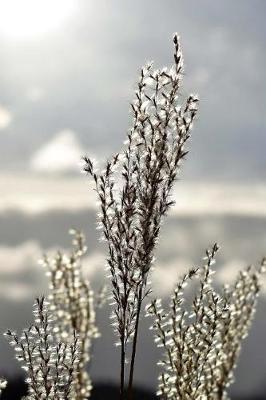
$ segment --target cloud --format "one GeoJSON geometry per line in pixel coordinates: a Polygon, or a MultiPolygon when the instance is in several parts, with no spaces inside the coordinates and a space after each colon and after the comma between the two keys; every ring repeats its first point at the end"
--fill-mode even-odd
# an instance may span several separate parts
{"type": "MultiPolygon", "coordinates": [[[[237,277],[239,272],[244,269],[247,266],[245,261],[240,259],[236,259],[230,261],[226,263],[220,268],[217,269],[217,274],[216,274],[214,279],[215,279],[222,284],[231,284],[235,281],[237,277]]],[[[261,287],[262,295],[266,296],[266,279],[265,274],[262,278],[262,285],[261,287]]]]}
{"type": "MultiPolygon", "coordinates": [[[[45,293],[47,289],[47,283],[44,272],[38,264],[38,261],[44,252],[39,242],[30,240],[17,246],[0,246],[0,299],[3,298],[13,301],[20,299],[30,299],[41,293],[45,293]]],[[[168,260],[161,257],[155,264],[151,277],[153,293],[157,296],[168,298],[180,277],[192,267],[196,265],[191,254],[179,257],[177,254],[168,260]]],[[[102,285],[106,275],[105,264],[105,254],[98,249],[94,250],[85,256],[82,263],[84,274],[90,281],[94,289],[102,285]]],[[[236,258],[215,267],[216,273],[213,280],[218,284],[233,283],[239,271],[247,266],[243,258],[236,258]]],[[[44,251],[49,255],[54,255],[57,249],[54,247],[50,247],[44,251]]],[[[262,294],[266,297],[266,279],[263,279],[262,294]]],[[[63,251],[68,253],[68,249],[58,246],[63,251]]]]}
{"type": "MultiPolygon", "coordinates": [[[[38,263],[44,252],[39,243],[35,241],[28,241],[16,246],[0,246],[0,299],[3,298],[13,301],[21,299],[29,299],[41,293],[45,293],[47,289],[47,283],[44,272],[38,263]]],[[[92,282],[102,282],[104,277],[105,269],[105,257],[103,253],[98,252],[94,252],[89,254],[84,258],[82,263],[85,276],[92,282]]],[[[55,254],[57,249],[53,248],[49,248],[45,253],[51,255],[55,254]]],[[[68,253],[68,250],[60,248],[62,251],[68,253]]]]}
{"type": "Polygon", "coordinates": [[[42,253],[41,249],[38,243],[34,241],[28,241],[16,247],[10,246],[0,246],[0,273],[1,277],[6,276],[12,276],[25,272],[25,268],[26,269],[34,264],[36,264],[42,253]]]}
{"type": "Polygon", "coordinates": [[[45,175],[34,175],[4,174],[0,174],[0,187],[4,190],[0,190],[0,213],[9,210],[17,211],[33,215],[56,210],[61,212],[66,211],[87,210],[96,207],[96,194],[93,188],[93,184],[84,176],[79,178],[71,176],[65,177],[64,176],[56,177],[51,174],[45,175]],[[87,189],[91,186],[91,190],[87,189]]]}
{"type": "Polygon", "coordinates": [[[266,185],[257,184],[247,185],[249,184],[226,183],[221,183],[217,184],[213,183],[201,183],[191,182],[187,184],[183,182],[180,182],[175,188],[173,198],[177,201],[176,205],[171,211],[180,215],[207,215],[242,215],[251,216],[266,215],[266,209],[265,205],[266,199],[266,185]]]}
{"type": "Polygon", "coordinates": [[[42,146],[32,157],[30,161],[30,165],[31,169],[37,172],[51,173],[60,172],[60,173],[73,171],[77,172],[79,168],[78,167],[78,162],[82,156],[85,152],[82,148],[77,139],[74,131],[67,129],[58,132],[50,141],[42,146]]]}
{"type": "Polygon", "coordinates": [[[265,159],[263,151],[265,147],[265,115],[265,81],[264,77],[265,63],[265,25],[262,17],[266,8],[262,2],[255,8],[246,0],[242,6],[241,24],[236,23],[237,7],[233,2],[214,7],[209,0],[201,7],[192,0],[195,13],[191,13],[191,2],[175,2],[166,10],[164,3],[136,1],[135,7],[128,1],[109,10],[105,0],[99,0],[95,6],[83,4],[79,13],[73,17],[75,21],[68,30],[62,30],[59,36],[51,35],[45,39],[41,47],[37,41],[14,52],[11,45],[2,46],[5,63],[0,77],[1,95],[16,111],[16,123],[11,126],[17,141],[12,141],[7,137],[1,139],[0,160],[5,167],[14,168],[14,162],[27,163],[31,152],[44,141],[45,131],[56,132],[62,128],[61,121],[68,127],[74,127],[80,133],[83,143],[96,150],[106,148],[106,154],[119,148],[128,125],[128,102],[132,99],[133,86],[140,66],[148,59],[154,59],[158,67],[171,62],[172,47],[170,37],[177,28],[181,36],[187,68],[181,100],[188,90],[199,92],[201,100],[200,117],[197,122],[189,161],[185,168],[190,178],[265,179],[265,159]],[[152,13],[154,25],[160,27],[156,32],[146,22],[152,13]],[[45,90],[45,96],[40,103],[36,101],[41,95],[35,85],[45,90]],[[108,49],[108,55],[101,50],[103,41],[108,49]],[[127,28],[125,35],[120,34],[126,22],[127,28]],[[245,26],[244,36],[240,26],[245,26]],[[138,13],[140,7],[142,11],[140,19],[138,13]],[[165,20],[161,18],[163,12],[166,16],[165,20]]]}
{"type": "Polygon", "coordinates": [[[106,261],[105,260],[105,256],[103,253],[97,252],[93,252],[84,258],[83,263],[83,267],[85,275],[90,279],[92,279],[99,275],[99,276],[103,277],[104,276],[105,266],[106,261]]]}
{"type": "Polygon", "coordinates": [[[2,130],[8,127],[10,124],[12,120],[12,115],[10,111],[5,107],[1,105],[0,106],[0,130],[2,130]]]}
{"type": "Polygon", "coordinates": [[[173,290],[175,285],[178,281],[180,277],[192,267],[192,263],[191,260],[184,258],[176,258],[170,262],[156,264],[156,265],[152,274],[152,288],[156,296],[164,297],[168,297],[173,290]]]}
{"type": "MultiPolygon", "coordinates": [[[[191,267],[196,266],[191,259],[187,258],[179,258],[177,257],[169,262],[161,263],[156,264],[154,270],[152,274],[152,288],[155,295],[160,297],[167,298],[172,292],[176,284],[185,272],[186,273],[191,267]]],[[[246,268],[246,261],[239,259],[233,259],[215,268],[216,273],[214,276],[214,283],[223,285],[226,284],[233,284],[237,277],[239,272],[246,268]]],[[[265,275],[262,279],[262,285],[261,290],[263,296],[266,296],[266,278],[265,275]]]]}
{"type": "MultiPolygon", "coordinates": [[[[11,209],[33,214],[40,213],[51,210],[79,210],[96,208],[96,197],[93,182],[84,176],[53,176],[52,172],[65,171],[72,169],[78,171],[77,155],[85,151],[73,149],[74,155],[63,165],[65,156],[68,152],[63,134],[63,140],[54,141],[55,145],[49,143],[44,151],[40,150],[39,154],[35,155],[31,161],[31,166],[34,172],[38,171],[51,172],[50,174],[24,174],[0,173],[0,213],[11,209]],[[45,162],[50,157],[57,157],[57,148],[64,160],[53,161],[51,168],[56,168],[56,162],[58,162],[56,170],[51,170],[45,162]]],[[[225,215],[234,216],[266,216],[266,185],[262,184],[243,185],[239,184],[215,184],[191,182],[187,183],[182,181],[178,183],[173,194],[173,198],[177,204],[171,209],[170,216],[221,216],[225,215]]],[[[71,149],[68,150],[71,157],[71,149]]]]}
{"type": "Polygon", "coordinates": [[[229,284],[235,281],[240,270],[244,268],[246,264],[243,260],[239,259],[234,259],[224,264],[224,266],[216,268],[217,273],[216,273],[215,277],[220,283],[225,284],[229,284]]]}
{"type": "Polygon", "coordinates": [[[0,298],[10,300],[8,301],[13,301],[18,302],[16,301],[26,300],[31,298],[33,294],[32,286],[28,284],[16,282],[8,283],[4,282],[6,283],[0,283],[0,298]]]}
{"type": "Polygon", "coordinates": [[[45,95],[45,92],[43,88],[38,86],[31,86],[26,92],[26,98],[32,102],[37,102],[43,99],[45,95]]]}
{"type": "Polygon", "coordinates": [[[28,241],[18,246],[0,246],[0,298],[7,299],[11,301],[26,300],[34,297],[38,292],[43,293],[44,281],[40,280],[39,277],[41,273],[40,269],[37,264],[38,259],[41,257],[42,251],[39,244],[35,241],[28,241]]]}

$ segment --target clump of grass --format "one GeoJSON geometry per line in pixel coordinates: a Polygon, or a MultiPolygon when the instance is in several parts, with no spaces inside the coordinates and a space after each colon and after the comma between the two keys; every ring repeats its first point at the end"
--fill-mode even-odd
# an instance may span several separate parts
{"type": "Polygon", "coordinates": [[[184,104],[180,104],[179,92],[183,74],[183,58],[178,36],[174,34],[174,65],[170,68],[155,69],[151,63],[142,68],[136,92],[136,98],[131,105],[133,118],[133,123],[128,135],[125,149],[107,162],[104,172],[100,173],[96,171],[92,162],[88,157],[84,157],[85,165],[84,170],[93,177],[101,206],[99,223],[108,246],[108,262],[112,287],[114,328],[117,333],[121,347],[121,363],[120,384],[121,400],[125,396],[125,368],[126,356],[130,339],[132,339],[129,374],[128,392],[131,399],[140,317],[143,301],[149,293],[148,277],[153,263],[154,252],[158,239],[163,218],[173,204],[171,193],[181,162],[187,154],[185,147],[190,135],[192,125],[197,113],[198,99],[196,95],[190,95],[184,104]]]}
{"type": "Polygon", "coordinates": [[[70,400],[77,398],[75,390],[77,377],[77,369],[79,358],[79,348],[78,337],[74,331],[72,341],[68,344],[56,340],[52,318],[48,310],[48,304],[43,297],[37,299],[33,309],[34,323],[28,329],[24,330],[20,338],[15,332],[8,330],[5,334],[14,348],[17,360],[22,363],[22,367],[27,373],[28,394],[25,399],[30,400],[70,400]]]}
{"type": "Polygon", "coordinates": [[[218,250],[217,243],[212,249],[206,251],[206,263],[201,267],[190,270],[178,283],[171,298],[170,309],[166,312],[163,307],[160,299],[154,300],[147,308],[147,313],[155,319],[152,328],[156,333],[155,340],[158,346],[164,348],[164,357],[159,363],[163,371],[159,378],[159,389],[157,394],[162,398],[167,400],[192,399],[212,399],[221,400],[227,398],[227,389],[233,381],[233,372],[239,356],[242,341],[247,335],[255,310],[258,295],[260,287],[259,282],[266,265],[266,259],[262,260],[258,268],[250,267],[240,272],[233,286],[225,286],[222,294],[216,293],[212,281],[213,270],[212,266],[215,262],[215,256],[218,250]],[[198,291],[192,301],[191,306],[185,305],[184,289],[190,280],[198,281],[198,291]]]}
{"type": "Polygon", "coordinates": [[[87,369],[91,354],[92,341],[100,335],[96,323],[96,317],[94,299],[94,294],[88,281],[84,278],[82,270],[82,259],[86,253],[85,237],[82,232],[75,230],[71,230],[70,233],[73,237],[72,244],[73,248],[69,255],[59,252],[53,257],[44,256],[42,263],[45,267],[50,281],[49,287],[50,291],[49,298],[50,308],[56,321],[56,326],[54,331],[58,339],[65,343],[71,342],[74,331],[78,335],[80,351],[79,354],[79,361],[77,367],[77,378],[74,383],[76,396],[74,400],[84,400],[89,397],[92,387],[91,380],[88,374],[87,369]]]}

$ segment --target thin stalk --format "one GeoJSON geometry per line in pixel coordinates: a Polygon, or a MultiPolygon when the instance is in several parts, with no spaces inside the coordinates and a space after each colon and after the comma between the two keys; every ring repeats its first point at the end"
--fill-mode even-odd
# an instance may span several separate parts
{"type": "Polygon", "coordinates": [[[125,376],[125,341],[123,336],[121,339],[121,357],[120,374],[120,400],[124,400],[124,394],[125,376]]]}
{"type": "MultiPolygon", "coordinates": [[[[126,353],[125,334],[125,324],[126,312],[125,303],[123,306],[123,324],[124,324],[120,339],[121,343],[121,349],[120,368],[120,400],[124,400],[125,396],[125,369],[126,353]]],[[[126,288],[125,285],[125,280],[124,282],[124,293],[126,288]]]]}
{"type": "Polygon", "coordinates": [[[133,400],[133,390],[134,370],[135,362],[137,347],[138,335],[139,325],[140,315],[142,303],[142,298],[143,286],[141,285],[138,296],[138,303],[137,308],[136,321],[135,325],[134,334],[132,346],[131,360],[130,365],[129,381],[128,388],[128,400],[133,400]]]}

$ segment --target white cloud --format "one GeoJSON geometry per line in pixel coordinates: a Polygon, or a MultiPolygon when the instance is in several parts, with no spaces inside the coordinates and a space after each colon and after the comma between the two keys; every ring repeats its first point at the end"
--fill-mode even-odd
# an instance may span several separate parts
{"type": "MultiPolygon", "coordinates": [[[[246,267],[246,262],[243,260],[237,259],[227,262],[221,269],[217,269],[217,274],[215,275],[215,279],[221,283],[224,284],[232,284],[236,279],[238,275],[238,273],[246,267]]],[[[266,296],[266,279],[265,274],[262,278],[262,285],[261,290],[263,295],[266,296]]]]}
{"type": "Polygon", "coordinates": [[[8,127],[12,120],[12,115],[10,111],[5,107],[0,105],[0,130],[4,129],[8,127]]]}
{"type": "Polygon", "coordinates": [[[0,284],[0,298],[2,298],[7,299],[11,301],[15,301],[26,300],[33,296],[33,292],[32,287],[28,284],[16,282],[10,282],[6,283],[6,282],[0,284]]]}
{"type": "MultiPolygon", "coordinates": [[[[32,269],[39,269],[38,262],[44,252],[39,243],[35,241],[28,241],[16,246],[0,246],[0,278],[5,278],[14,277],[18,274],[23,273],[27,270],[32,269]]],[[[84,257],[82,264],[83,264],[84,272],[88,278],[92,278],[101,271],[105,271],[105,255],[100,252],[94,252],[84,257]]],[[[54,248],[50,248],[44,253],[46,253],[52,256],[58,250],[54,248]]],[[[61,249],[62,252],[68,253],[68,249],[61,249]]]]}
{"type": "Polygon", "coordinates": [[[40,246],[36,241],[29,241],[17,246],[0,246],[0,298],[4,298],[13,301],[24,300],[35,296],[37,292],[43,292],[44,280],[42,281],[36,278],[42,273],[37,264],[38,259],[41,257],[42,253],[40,246]],[[34,283],[36,280],[40,282],[38,288],[34,283]]]}
{"type": "MultiPolygon", "coordinates": [[[[32,214],[44,212],[51,210],[79,210],[91,208],[96,208],[96,196],[93,182],[85,176],[58,176],[52,173],[44,175],[29,174],[24,174],[0,173],[0,212],[12,209],[32,214]]],[[[170,216],[194,216],[215,215],[219,216],[226,215],[264,217],[266,216],[266,185],[262,184],[247,185],[233,184],[215,184],[190,182],[189,184],[180,181],[177,186],[173,194],[176,204],[170,212],[170,216]]],[[[218,227],[210,222],[206,227],[209,237],[210,229],[212,229],[214,235],[220,232],[218,227]]],[[[76,165],[73,160],[72,168],[80,169],[77,162],[76,165]]],[[[40,166],[35,159],[34,166],[35,170],[40,166]]],[[[49,172],[55,172],[59,170],[49,170],[49,172]]]]}
{"type": "Polygon", "coordinates": [[[171,213],[182,215],[225,215],[248,216],[266,216],[266,209],[265,205],[266,201],[266,185],[262,184],[244,185],[246,184],[229,183],[221,184],[201,182],[203,183],[192,182],[190,183],[181,182],[174,188],[173,198],[176,199],[176,204],[174,208],[172,208],[171,213]]]}
{"type": "Polygon", "coordinates": [[[175,285],[178,281],[180,277],[192,267],[190,259],[178,258],[168,263],[156,263],[155,267],[152,273],[152,288],[156,296],[165,297],[169,296],[173,290],[175,285]]]}
{"type": "Polygon", "coordinates": [[[230,284],[235,281],[240,270],[244,268],[246,264],[245,263],[244,261],[239,259],[235,259],[228,262],[223,266],[221,267],[217,267],[216,269],[217,273],[216,273],[215,277],[220,283],[225,284],[230,284]]]}
{"type": "MultiPolygon", "coordinates": [[[[13,301],[23,300],[32,298],[38,294],[46,292],[47,286],[47,281],[45,278],[45,271],[38,265],[38,261],[44,252],[38,242],[34,241],[29,241],[17,246],[0,246],[0,299],[3,298],[13,301]]],[[[168,298],[171,294],[176,284],[183,274],[189,270],[194,265],[189,258],[176,257],[169,262],[156,262],[151,278],[153,294],[156,296],[168,298]]],[[[105,255],[98,251],[94,251],[84,258],[82,263],[85,276],[91,281],[94,288],[101,282],[101,285],[105,277],[105,255]]],[[[246,262],[240,259],[234,259],[220,267],[217,267],[214,282],[223,284],[226,283],[232,284],[234,281],[240,269],[244,269],[246,262]]],[[[266,296],[266,277],[263,281],[262,294],[266,296]]],[[[56,248],[51,248],[45,252],[50,255],[55,254],[56,248]]],[[[67,253],[69,250],[60,249],[67,253]]]]}
{"type": "Polygon", "coordinates": [[[36,264],[42,253],[41,249],[38,243],[34,241],[29,241],[15,247],[9,246],[0,246],[0,276],[7,276],[17,274],[25,271],[29,267],[36,264]]]}
{"type": "Polygon", "coordinates": [[[83,263],[84,272],[87,277],[91,280],[95,277],[100,276],[101,278],[104,276],[105,268],[105,255],[102,253],[98,252],[94,252],[84,258],[83,263]]]}
{"type": "Polygon", "coordinates": [[[96,208],[96,194],[93,188],[93,184],[84,176],[77,177],[69,176],[68,177],[47,175],[34,175],[0,174],[0,212],[4,212],[8,210],[15,210],[32,215],[53,210],[68,211],[96,208]],[[87,189],[91,186],[91,190],[87,189]]]}
{"type": "Polygon", "coordinates": [[[51,173],[60,172],[79,171],[78,163],[81,157],[85,152],[80,145],[77,139],[74,131],[66,129],[58,132],[51,140],[40,148],[32,157],[30,161],[30,165],[31,169],[37,172],[51,173]]]}
{"type": "MultiPolygon", "coordinates": [[[[188,272],[190,268],[194,266],[191,260],[184,258],[177,258],[171,262],[156,264],[154,270],[152,274],[152,289],[155,296],[168,298],[173,291],[176,284],[184,273],[188,272]]],[[[233,284],[237,277],[239,272],[246,268],[246,262],[240,259],[233,259],[223,265],[215,267],[214,283],[219,284],[233,284]]],[[[261,294],[266,297],[266,278],[264,274],[262,281],[261,294]]]]}
{"type": "Polygon", "coordinates": [[[33,102],[36,102],[42,100],[45,95],[44,89],[38,86],[34,86],[32,87],[31,87],[27,90],[26,95],[27,99],[33,102]]]}
{"type": "MultiPolygon", "coordinates": [[[[0,246],[0,299],[3,298],[13,301],[23,300],[32,298],[38,294],[46,292],[47,286],[47,281],[45,277],[45,272],[41,267],[38,262],[42,256],[43,250],[37,241],[28,241],[16,246],[0,246]]],[[[105,255],[99,252],[94,252],[85,257],[82,263],[85,276],[91,281],[102,281],[105,273],[105,255]]],[[[44,252],[50,255],[54,255],[57,249],[51,248],[44,252]]],[[[64,252],[68,253],[69,250],[61,249],[64,252]]]]}

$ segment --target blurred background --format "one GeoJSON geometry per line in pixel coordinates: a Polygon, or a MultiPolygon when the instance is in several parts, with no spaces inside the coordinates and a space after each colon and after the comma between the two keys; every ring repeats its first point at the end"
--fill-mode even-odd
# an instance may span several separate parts
{"type": "MultiPolygon", "coordinates": [[[[200,263],[205,248],[216,241],[221,245],[216,277],[218,283],[231,282],[240,268],[259,261],[266,252],[266,143],[265,82],[266,54],[265,0],[186,1],[131,0],[0,0],[0,327],[2,333],[8,328],[20,330],[31,321],[31,309],[35,295],[47,292],[47,282],[38,260],[43,253],[69,247],[68,229],[72,227],[83,229],[88,239],[88,254],[84,264],[85,272],[96,289],[104,282],[104,247],[100,244],[95,230],[96,208],[92,184],[80,171],[79,161],[85,153],[101,161],[120,149],[130,123],[129,104],[132,99],[140,68],[146,61],[153,60],[158,67],[172,63],[172,34],[177,31],[180,35],[184,53],[186,72],[180,98],[182,102],[190,92],[198,93],[201,100],[199,117],[195,124],[188,158],[182,169],[174,194],[177,203],[164,225],[153,278],[154,295],[168,297],[179,275],[192,265],[200,263]]],[[[266,338],[266,289],[265,285],[250,336],[245,342],[234,385],[231,390],[232,397],[244,399],[265,398],[266,338]]],[[[106,306],[98,316],[102,336],[95,344],[91,372],[94,382],[112,384],[117,383],[117,354],[113,345],[114,339],[108,318],[109,310],[106,306]]],[[[146,330],[151,322],[144,319],[136,375],[136,384],[151,391],[155,390],[158,371],[154,366],[158,357],[151,332],[146,330]]],[[[0,338],[0,374],[14,378],[21,372],[5,340],[0,338]]]]}

